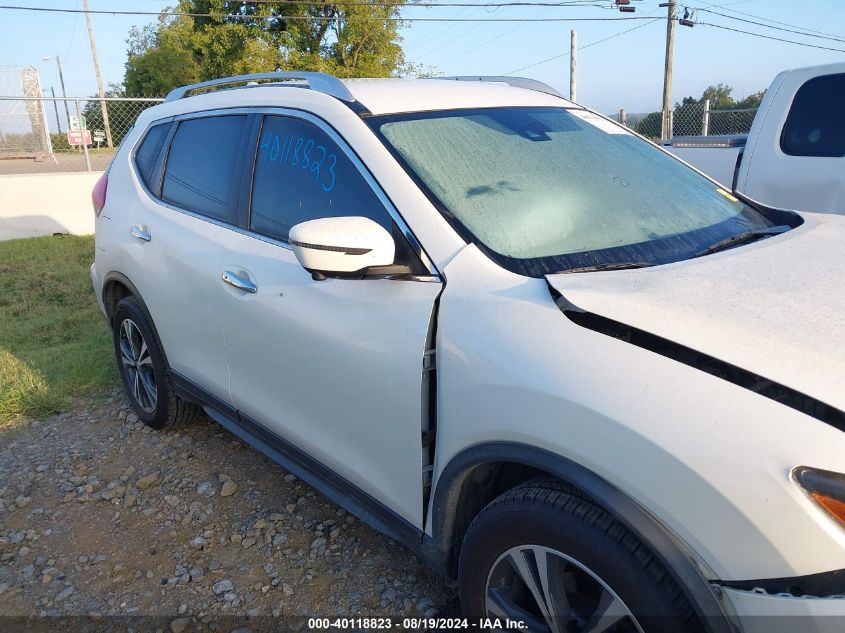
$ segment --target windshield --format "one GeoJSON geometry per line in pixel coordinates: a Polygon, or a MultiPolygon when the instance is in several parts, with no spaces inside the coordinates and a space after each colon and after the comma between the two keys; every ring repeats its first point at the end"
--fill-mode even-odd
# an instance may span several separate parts
{"type": "Polygon", "coordinates": [[[371,127],[466,240],[478,244],[490,257],[516,273],[537,277],[570,269],[612,264],[654,265],[689,258],[716,242],[736,234],[771,227],[773,223],[713,183],[636,136],[592,113],[577,109],[520,107],[446,111],[383,116],[369,119],[371,127]]]}

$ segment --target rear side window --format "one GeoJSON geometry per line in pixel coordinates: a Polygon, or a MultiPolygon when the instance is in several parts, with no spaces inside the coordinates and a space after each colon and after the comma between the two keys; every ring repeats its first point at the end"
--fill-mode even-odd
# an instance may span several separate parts
{"type": "Polygon", "coordinates": [[[390,231],[392,227],[392,219],[366,180],[340,147],[320,128],[306,121],[280,116],[265,116],[256,159],[250,218],[250,230],[287,242],[290,227],[308,220],[329,217],[362,216],[372,219],[390,231]]]}
{"type": "Polygon", "coordinates": [[[139,174],[144,183],[149,187],[152,174],[154,168],[162,146],[170,126],[170,122],[150,127],[135,154],[135,160],[139,174]]]}
{"type": "Polygon", "coordinates": [[[796,94],[784,127],[781,139],[781,148],[784,153],[797,156],[838,157],[845,156],[845,118],[842,114],[845,103],[845,74],[835,74],[813,78],[801,86],[796,94]]]}
{"type": "Polygon", "coordinates": [[[180,122],[169,148],[161,196],[165,200],[185,209],[228,223],[235,223],[235,201],[239,179],[238,156],[247,119],[246,115],[235,115],[192,119],[180,122]]]}

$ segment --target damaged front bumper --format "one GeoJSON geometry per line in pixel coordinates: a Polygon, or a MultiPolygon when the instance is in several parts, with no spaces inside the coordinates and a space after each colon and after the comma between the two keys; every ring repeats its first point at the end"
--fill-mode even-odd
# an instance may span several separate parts
{"type": "Polygon", "coordinates": [[[732,614],[738,629],[746,633],[842,633],[845,629],[845,569],[795,578],[786,578],[750,581],[724,582],[714,587],[720,597],[726,612],[732,614]]]}

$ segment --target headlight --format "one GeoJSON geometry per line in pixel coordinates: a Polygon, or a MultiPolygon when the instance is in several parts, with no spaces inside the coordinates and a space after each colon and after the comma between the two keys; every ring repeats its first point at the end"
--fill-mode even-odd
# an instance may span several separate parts
{"type": "Polygon", "coordinates": [[[845,526],[845,474],[803,466],[798,466],[791,471],[793,479],[817,504],[845,526]]]}

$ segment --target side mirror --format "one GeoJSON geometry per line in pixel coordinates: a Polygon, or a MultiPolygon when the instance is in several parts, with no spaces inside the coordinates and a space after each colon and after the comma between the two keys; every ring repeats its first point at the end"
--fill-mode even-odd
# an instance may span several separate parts
{"type": "Polygon", "coordinates": [[[347,217],[321,218],[300,223],[292,227],[289,232],[289,242],[300,265],[312,274],[315,279],[322,279],[332,274],[355,273],[371,267],[388,267],[394,263],[395,253],[395,243],[389,232],[368,217],[347,217]]]}

